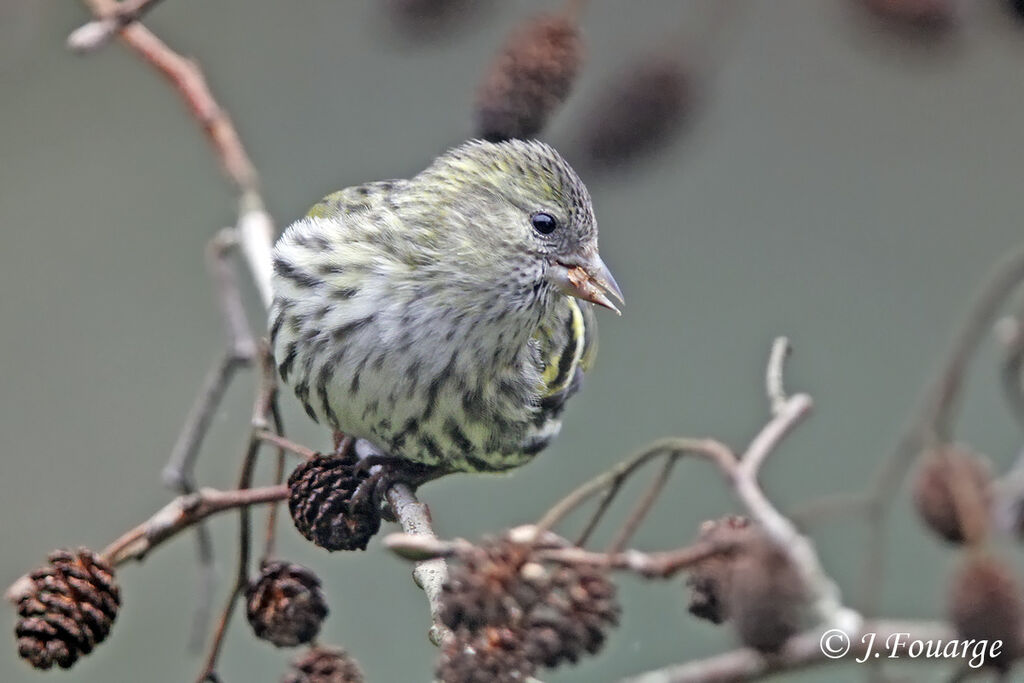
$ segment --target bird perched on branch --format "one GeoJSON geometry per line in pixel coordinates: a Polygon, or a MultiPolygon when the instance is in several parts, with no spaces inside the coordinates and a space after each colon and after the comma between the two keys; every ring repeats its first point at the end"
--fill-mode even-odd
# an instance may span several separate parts
{"type": "Polygon", "coordinates": [[[618,312],[610,296],[622,302],[622,294],[598,253],[597,228],[588,191],[567,162],[547,144],[514,140],[500,143],[472,141],[445,153],[412,179],[369,183],[332,193],[286,230],[275,246],[270,338],[279,372],[313,419],[345,435],[367,440],[388,456],[446,471],[498,471],[522,465],[547,445],[558,432],[564,403],[576,390],[596,351],[596,328],[591,302],[618,312]]]}

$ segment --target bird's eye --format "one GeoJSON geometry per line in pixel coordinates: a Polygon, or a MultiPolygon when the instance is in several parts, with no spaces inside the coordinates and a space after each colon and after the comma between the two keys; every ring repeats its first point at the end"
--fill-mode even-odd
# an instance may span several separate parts
{"type": "Polygon", "coordinates": [[[538,212],[532,216],[531,221],[533,228],[539,233],[545,235],[551,234],[558,226],[557,220],[549,214],[544,212],[538,212]]]}

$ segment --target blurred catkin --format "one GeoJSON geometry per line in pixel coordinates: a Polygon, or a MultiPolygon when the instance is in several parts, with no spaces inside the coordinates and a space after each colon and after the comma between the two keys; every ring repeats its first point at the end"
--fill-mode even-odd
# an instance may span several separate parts
{"type": "Polygon", "coordinates": [[[296,658],[291,662],[292,670],[281,679],[281,683],[363,683],[365,679],[359,665],[344,649],[320,645],[311,648],[296,658]]]}
{"type": "Polygon", "coordinates": [[[913,502],[921,518],[932,531],[951,543],[979,542],[987,534],[993,497],[992,484],[992,468],[988,459],[961,446],[945,446],[923,453],[920,458],[913,484],[913,502]]]}
{"type": "Polygon", "coordinates": [[[776,652],[801,628],[807,597],[806,586],[786,553],[768,538],[760,538],[748,544],[737,556],[731,574],[728,602],[732,622],[742,642],[763,652],[776,652]]]}
{"type": "MultiPolygon", "coordinates": [[[[736,553],[725,555],[714,555],[696,564],[690,569],[686,583],[690,591],[689,612],[695,616],[719,624],[727,620],[730,614],[728,602],[732,583],[732,575],[736,553]]],[[[752,526],[749,518],[738,516],[729,516],[718,519],[705,521],[701,526],[698,538],[699,542],[709,542],[738,543],[740,550],[752,540],[758,537],[759,530],[752,526]]]]}
{"type": "Polygon", "coordinates": [[[1002,650],[998,657],[985,663],[1005,671],[1021,653],[1021,634],[1024,627],[1024,608],[1019,584],[1011,567],[1004,561],[984,551],[975,551],[967,554],[963,562],[954,575],[949,591],[949,613],[958,637],[963,640],[980,640],[989,642],[1002,641],[1002,650]]]}
{"type": "Polygon", "coordinates": [[[635,62],[605,84],[595,99],[583,110],[582,141],[587,160],[598,166],[609,167],[627,163],[665,147],[682,127],[693,109],[695,94],[693,78],[680,60],[666,54],[655,54],[635,62]]]}
{"type": "Polygon", "coordinates": [[[569,16],[554,14],[535,17],[514,29],[486,73],[477,93],[476,110],[476,132],[479,137],[491,141],[536,137],[568,95],[583,62],[582,41],[576,22],[569,16]]]}
{"type": "Polygon", "coordinates": [[[429,39],[448,32],[452,28],[465,23],[470,18],[478,13],[484,5],[491,4],[491,0],[386,0],[382,4],[393,27],[399,31],[404,38],[414,40],[429,39]]]}
{"type": "Polygon", "coordinates": [[[931,34],[943,33],[956,26],[959,17],[956,3],[952,0],[856,0],[877,17],[896,28],[907,28],[924,33],[931,34]]]}

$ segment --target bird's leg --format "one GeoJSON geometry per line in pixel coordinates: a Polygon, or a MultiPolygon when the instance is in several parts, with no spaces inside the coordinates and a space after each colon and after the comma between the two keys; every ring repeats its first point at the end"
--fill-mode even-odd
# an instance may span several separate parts
{"type": "Polygon", "coordinates": [[[346,457],[354,455],[355,438],[347,435],[340,431],[333,432],[334,446],[334,454],[338,457],[346,457]]]}

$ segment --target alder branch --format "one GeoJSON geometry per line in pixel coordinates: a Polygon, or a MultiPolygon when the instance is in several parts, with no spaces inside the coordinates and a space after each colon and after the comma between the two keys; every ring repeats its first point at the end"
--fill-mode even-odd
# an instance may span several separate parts
{"type": "MultiPolygon", "coordinates": [[[[736,541],[700,541],[689,546],[669,551],[647,552],[634,549],[621,550],[613,553],[588,551],[577,546],[567,546],[563,543],[541,544],[535,547],[530,559],[541,562],[547,561],[571,565],[587,565],[631,572],[645,578],[667,579],[713,556],[731,553],[741,545],[736,541]]],[[[422,562],[431,559],[451,557],[475,548],[472,543],[464,539],[445,540],[408,533],[393,533],[384,538],[383,544],[400,558],[422,562]]],[[[535,529],[531,526],[523,526],[510,531],[510,536],[531,540],[535,529]]]]}
{"type": "MultiPolygon", "coordinates": [[[[99,554],[113,566],[119,566],[131,561],[141,561],[154,549],[211,516],[229,510],[286,500],[289,492],[285,485],[239,490],[222,490],[203,488],[194,493],[175,498],[145,521],[126,532],[111,543],[99,554]]],[[[15,581],[5,592],[6,599],[14,603],[24,594],[26,586],[31,586],[31,582],[26,575],[15,581]]]]}
{"type": "MultiPolygon", "coordinates": [[[[239,216],[236,224],[237,236],[263,304],[269,308],[272,298],[272,291],[270,287],[272,242],[274,232],[272,220],[266,211],[259,189],[258,175],[229,117],[214,98],[203,73],[197,64],[174,51],[138,21],[132,21],[117,30],[121,40],[174,86],[183,100],[191,116],[199,123],[219,160],[226,176],[236,187],[239,193],[239,216]]],[[[82,0],[100,21],[116,14],[120,5],[114,0],[82,0]]]]}
{"type": "MultiPolygon", "coordinates": [[[[448,577],[448,570],[446,562],[440,558],[422,560],[416,564],[413,571],[414,581],[424,592],[428,600],[432,621],[429,636],[432,643],[439,646],[448,635],[448,630],[440,621],[442,588],[448,577]]],[[[424,539],[436,539],[427,507],[417,499],[412,489],[404,483],[398,483],[391,486],[385,494],[387,500],[405,533],[424,539]]]]}
{"type": "Polygon", "coordinates": [[[769,658],[751,648],[742,648],[708,658],[670,666],[624,679],[619,683],[736,683],[761,679],[768,675],[786,673],[821,665],[854,662],[868,654],[870,645],[874,643],[873,652],[880,652],[884,658],[894,653],[903,662],[929,662],[934,664],[936,660],[923,657],[911,658],[907,656],[908,644],[916,640],[946,640],[955,637],[951,628],[944,623],[925,621],[886,621],[866,621],[861,629],[849,632],[851,647],[849,652],[840,658],[829,658],[824,654],[821,643],[822,633],[814,631],[792,637],[777,655],[769,658]],[[887,640],[897,634],[906,634],[906,639],[901,638],[899,647],[882,650],[887,640]],[[866,634],[876,634],[874,641],[862,640],[866,634]]]}
{"type": "MultiPolygon", "coordinates": [[[[809,415],[813,405],[811,398],[805,394],[785,395],[782,380],[785,360],[789,354],[789,342],[784,338],[778,338],[773,345],[766,374],[766,391],[774,416],[754,438],[742,456],[738,458],[728,446],[710,439],[670,438],[657,441],[577,488],[553,506],[536,524],[537,536],[547,531],[588,500],[605,491],[596,517],[607,509],[610,499],[626,479],[645,463],[660,457],[666,457],[671,461],[685,455],[697,455],[711,461],[725,477],[752,518],[759,522],[772,540],[787,554],[808,587],[812,607],[820,621],[850,630],[856,629],[862,620],[859,614],[842,603],[838,587],[822,568],[813,544],[807,537],[801,534],[790,520],[780,513],[763,492],[758,482],[759,472],[769,454],[775,451],[784,438],[809,415]]],[[[643,497],[610,548],[613,552],[629,536],[652,505],[664,482],[658,478],[643,497]]],[[[589,535],[595,525],[593,517],[584,534],[589,535]]],[[[659,476],[667,477],[670,469],[667,465],[659,476]]]]}
{"type": "Polygon", "coordinates": [[[68,36],[67,44],[70,49],[77,52],[88,52],[102,47],[120,30],[132,23],[138,21],[156,5],[162,0],[123,0],[101,18],[96,19],[85,24],[74,31],[68,36]]]}
{"type": "Polygon", "coordinates": [[[968,310],[965,318],[955,333],[950,348],[924,392],[918,408],[907,424],[894,450],[877,469],[872,483],[864,500],[869,534],[861,580],[861,610],[870,617],[877,613],[883,580],[887,521],[891,505],[915,458],[923,449],[951,440],[955,416],[968,367],[982,341],[988,333],[999,311],[1024,280],[1024,249],[1019,248],[993,267],[968,310]]]}

